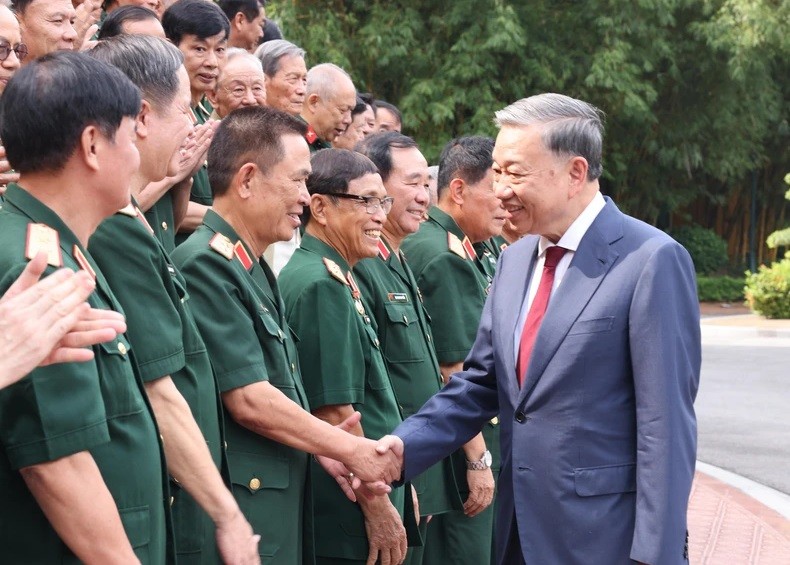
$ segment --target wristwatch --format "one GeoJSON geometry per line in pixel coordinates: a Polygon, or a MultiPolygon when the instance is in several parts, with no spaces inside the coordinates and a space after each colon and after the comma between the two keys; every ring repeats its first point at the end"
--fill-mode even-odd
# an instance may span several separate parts
{"type": "Polygon", "coordinates": [[[486,450],[483,454],[480,460],[476,461],[466,461],[467,469],[472,470],[485,470],[490,468],[492,464],[492,456],[490,451],[486,450]]]}

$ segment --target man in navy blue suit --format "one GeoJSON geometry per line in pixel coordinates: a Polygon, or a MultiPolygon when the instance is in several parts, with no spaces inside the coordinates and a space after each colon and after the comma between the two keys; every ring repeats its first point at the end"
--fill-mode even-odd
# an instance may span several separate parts
{"type": "Polygon", "coordinates": [[[423,408],[380,442],[380,450],[403,451],[403,480],[408,480],[470,439],[493,415],[500,414],[502,461],[496,522],[497,562],[501,564],[682,563],[687,560],[686,510],[694,471],[696,448],[696,422],[693,404],[698,388],[700,364],[699,313],[693,264],[686,250],[664,233],[620,212],[611,200],[601,195],[603,122],[600,111],[588,103],[557,94],[544,94],[520,100],[495,114],[500,130],[494,151],[495,187],[519,230],[533,234],[508,247],[501,257],[474,344],[461,372],[423,408]]]}

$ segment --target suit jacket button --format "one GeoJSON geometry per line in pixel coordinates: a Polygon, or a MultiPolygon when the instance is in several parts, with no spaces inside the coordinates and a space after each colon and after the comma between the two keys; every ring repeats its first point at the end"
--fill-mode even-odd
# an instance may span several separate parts
{"type": "Polygon", "coordinates": [[[520,423],[524,422],[526,418],[524,412],[519,410],[515,414],[515,418],[516,422],[520,423]]]}

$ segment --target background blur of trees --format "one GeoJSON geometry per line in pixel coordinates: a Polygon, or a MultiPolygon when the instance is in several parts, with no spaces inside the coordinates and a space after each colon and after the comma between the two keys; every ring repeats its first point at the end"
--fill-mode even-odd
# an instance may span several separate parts
{"type": "Polygon", "coordinates": [[[519,98],[546,91],[560,92],[592,102],[608,114],[603,192],[612,196],[623,210],[665,229],[694,223],[712,229],[726,240],[734,269],[747,264],[752,194],[756,194],[754,233],[758,261],[771,261],[778,252],[763,245],[767,235],[789,222],[783,177],[790,169],[788,109],[790,101],[790,0],[451,0],[360,0],[330,1],[271,0],[267,12],[280,23],[285,37],[306,49],[308,67],[319,62],[336,62],[351,73],[358,88],[397,104],[404,113],[404,131],[420,143],[429,161],[435,160],[443,144],[452,137],[476,133],[493,135],[492,113],[519,98]]]}

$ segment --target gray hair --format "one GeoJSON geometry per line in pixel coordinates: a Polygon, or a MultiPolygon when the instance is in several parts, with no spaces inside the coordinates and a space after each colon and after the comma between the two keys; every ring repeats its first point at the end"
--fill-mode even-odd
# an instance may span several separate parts
{"type": "Polygon", "coordinates": [[[312,94],[318,94],[322,100],[332,99],[332,93],[338,85],[338,75],[346,77],[353,85],[353,81],[348,73],[340,67],[331,63],[322,63],[310,68],[307,74],[306,97],[312,94]]]}
{"type": "MultiPolygon", "coordinates": [[[[225,66],[233,60],[236,59],[243,59],[248,60],[261,69],[262,69],[261,61],[255,56],[251,54],[246,50],[241,48],[227,48],[226,53],[225,66]]],[[[218,80],[221,80],[225,68],[219,73],[218,80]]]]}
{"type": "Polygon", "coordinates": [[[580,156],[586,159],[588,166],[587,179],[592,181],[600,177],[603,170],[602,158],[604,127],[604,113],[589,103],[560,94],[546,93],[522,99],[495,113],[495,123],[498,127],[507,126],[525,126],[544,125],[542,137],[544,145],[555,154],[561,156],[580,156]]]}
{"type": "Polygon", "coordinates": [[[254,54],[262,63],[264,74],[272,78],[279,70],[280,66],[280,60],[284,57],[288,56],[304,58],[306,54],[304,50],[289,41],[283,40],[273,40],[262,43],[256,50],[254,54]]]}
{"type": "Polygon", "coordinates": [[[160,109],[171,103],[179,88],[178,70],[182,67],[184,58],[180,50],[170,43],[160,38],[146,35],[130,35],[122,34],[99,42],[87,52],[92,57],[119,68],[142,92],[142,96],[156,109],[160,109]]]}

